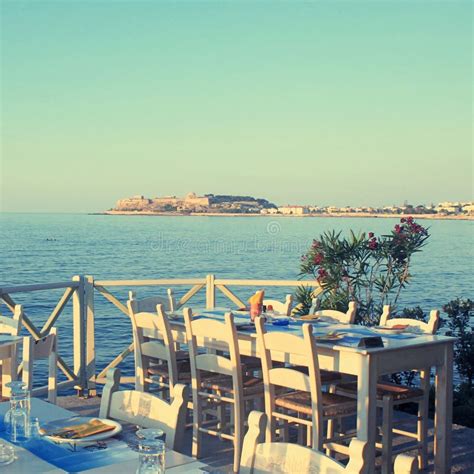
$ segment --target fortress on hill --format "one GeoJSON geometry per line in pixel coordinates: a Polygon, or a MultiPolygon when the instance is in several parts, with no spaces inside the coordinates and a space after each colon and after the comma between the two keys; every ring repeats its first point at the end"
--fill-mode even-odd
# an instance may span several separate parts
{"type": "Polygon", "coordinates": [[[259,199],[248,196],[242,196],[220,195],[207,194],[203,196],[198,196],[194,193],[190,192],[183,197],[169,196],[150,198],[139,195],[128,198],[118,200],[113,211],[142,212],[182,212],[180,213],[195,212],[250,213],[260,212],[262,209],[277,208],[274,204],[264,199],[259,199]]]}

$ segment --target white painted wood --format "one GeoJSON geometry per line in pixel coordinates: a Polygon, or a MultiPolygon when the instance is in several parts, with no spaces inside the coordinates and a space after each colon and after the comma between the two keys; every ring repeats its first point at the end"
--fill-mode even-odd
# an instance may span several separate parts
{"type": "Polygon", "coordinates": [[[276,313],[282,314],[287,316],[291,316],[293,297],[291,294],[287,294],[284,302],[272,299],[264,299],[262,304],[267,306],[272,305],[273,309],[276,313]]]}
{"type": "Polygon", "coordinates": [[[78,282],[79,285],[73,295],[73,331],[74,373],[78,381],[77,387],[80,393],[87,387],[85,362],[86,360],[86,337],[84,311],[84,280],[82,276],[73,276],[73,282],[78,282]]]}
{"type": "Polygon", "coordinates": [[[321,318],[328,318],[339,322],[343,324],[354,324],[357,310],[357,305],[355,301],[349,302],[348,309],[346,313],[340,311],[332,310],[320,310],[313,313],[321,318]]]}
{"type": "Polygon", "coordinates": [[[53,404],[56,404],[57,394],[57,370],[58,348],[57,328],[52,328],[50,334],[38,340],[34,340],[30,335],[23,338],[23,368],[22,381],[26,384],[27,388],[34,395],[38,391],[33,389],[33,376],[34,362],[43,359],[48,359],[48,401],[53,404]]]}
{"type": "Polygon", "coordinates": [[[151,394],[134,390],[119,391],[120,375],[120,369],[112,369],[107,375],[107,380],[102,397],[99,417],[108,418],[126,422],[149,428],[160,428],[166,433],[166,446],[171,449],[180,451],[183,447],[183,438],[186,421],[186,414],[188,395],[188,388],[182,384],[176,384],[174,388],[173,401],[169,403],[151,394]]]}
{"type": "Polygon", "coordinates": [[[225,313],[224,322],[203,319],[193,320],[191,308],[184,308],[184,316],[186,332],[186,338],[189,348],[190,356],[192,393],[193,399],[193,445],[192,450],[193,456],[199,457],[201,452],[202,432],[232,440],[234,446],[234,472],[238,472],[243,437],[245,401],[243,394],[243,387],[240,355],[237,334],[232,313],[225,313]],[[232,377],[233,394],[225,397],[217,391],[213,398],[231,405],[233,424],[233,433],[229,435],[221,432],[224,426],[220,417],[221,424],[214,430],[203,428],[204,416],[203,402],[210,397],[201,390],[201,372],[209,370],[232,377]],[[223,355],[210,354],[204,355],[199,353],[199,348],[206,348],[209,339],[221,344],[229,355],[226,359],[223,355]]]}
{"type": "Polygon", "coordinates": [[[156,312],[156,308],[158,304],[162,305],[165,311],[173,312],[175,304],[173,293],[171,289],[167,289],[167,298],[157,296],[153,296],[145,298],[138,299],[135,291],[129,291],[129,301],[134,301],[134,309],[136,313],[144,312],[151,313],[156,312]]]}
{"type": "Polygon", "coordinates": [[[175,346],[168,318],[162,304],[155,305],[155,313],[145,312],[141,309],[140,301],[135,299],[129,299],[128,304],[129,312],[132,323],[133,335],[134,339],[136,390],[143,391],[148,390],[147,373],[150,361],[158,362],[163,361],[167,363],[169,379],[167,386],[168,386],[172,395],[173,388],[178,381],[178,375],[175,346]]]}
{"type": "Polygon", "coordinates": [[[312,449],[294,444],[282,443],[264,442],[264,434],[267,423],[267,415],[254,411],[249,414],[248,422],[249,428],[244,440],[240,469],[240,474],[255,474],[276,472],[289,474],[309,472],[318,472],[330,474],[340,474],[344,473],[361,474],[367,471],[368,466],[365,460],[366,443],[356,439],[352,440],[349,449],[349,463],[345,466],[322,453],[312,449]]]}
{"type": "Polygon", "coordinates": [[[206,308],[211,309],[215,307],[215,276],[211,274],[206,276],[206,308]]]}
{"type": "Polygon", "coordinates": [[[6,398],[10,397],[11,389],[7,385],[8,383],[17,379],[17,348],[21,340],[20,336],[16,339],[9,342],[3,342],[0,347],[1,374],[2,380],[2,397],[6,398]]]}
{"type": "Polygon", "coordinates": [[[409,327],[416,328],[427,334],[435,334],[438,328],[440,320],[440,314],[439,310],[431,310],[430,315],[428,322],[418,320],[409,318],[391,318],[391,309],[390,305],[385,305],[383,311],[380,321],[380,326],[391,327],[398,325],[408,325],[409,327]]]}
{"type": "Polygon", "coordinates": [[[88,393],[89,396],[95,396],[96,394],[95,380],[96,376],[96,366],[95,333],[95,324],[94,301],[94,281],[93,276],[84,276],[84,302],[85,306],[84,315],[85,319],[86,347],[85,364],[86,362],[86,378],[88,393]]]}
{"type": "MultiPolygon", "coordinates": [[[[322,389],[316,344],[312,333],[313,327],[309,324],[302,324],[303,337],[278,332],[266,333],[263,317],[257,317],[255,322],[257,333],[257,339],[262,365],[262,372],[265,390],[265,412],[268,420],[266,441],[271,443],[274,439],[275,420],[282,419],[298,425],[303,422],[297,415],[293,416],[276,409],[275,399],[276,395],[276,387],[284,387],[289,389],[305,391],[311,393],[311,401],[312,417],[305,423],[311,427],[312,447],[317,450],[321,450],[324,442],[323,435],[323,416],[322,389]],[[289,368],[273,367],[273,360],[275,352],[289,354],[293,353],[304,357],[305,362],[301,364],[309,370],[307,375],[298,370],[289,368]]],[[[335,451],[340,451],[344,448],[332,442],[335,451]]]]}
{"type": "Polygon", "coordinates": [[[21,305],[15,305],[13,313],[13,317],[0,316],[0,334],[8,334],[14,336],[18,336],[20,332],[22,322],[23,314],[23,310],[21,305]]]}
{"type": "Polygon", "coordinates": [[[416,458],[406,455],[401,454],[396,456],[394,466],[394,474],[418,474],[418,467],[416,458]]]}
{"type": "MultiPolygon", "coordinates": [[[[418,403],[418,416],[416,433],[409,432],[405,432],[404,436],[414,437],[419,445],[418,463],[419,469],[424,469],[427,464],[428,438],[428,414],[430,383],[430,367],[425,367],[420,373],[420,387],[423,391],[423,396],[416,399],[410,399],[410,402],[418,403]]],[[[394,403],[393,397],[386,396],[383,401],[377,404],[383,409],[383,416],[382,431],[383,435],[382,450],[382,470],[383,474],[391,474],[392,470],[393,414],[393,407],[401,402],[394,403]]],[[[380,320],[380,326],[393,327],[397,325],[405,325],[431,335],[435,334],[438,328],[440,320],[439,310],[431,310],[428,322],[407,318],[391,318],[391,305],[385,305],[380,320]]],[[[410,445],[406,445],[406,450],[410,451],[410,445]]]]}
{"type": "Polygon", "coordinates": [[[451,344],[443,346],[443,363],[436,367],[435,386],[435,432],[434,445],[435,457],[434,464],[436,473],[447,473],[451,472],[451,435],[452,425],[453,395],[453,346],[451,344]]]}
{"type": "MultiPolygon", "coordinates": [[[[8,466],[4,466],[1,470],[2,474],[37,473],[52,473],[56,474],[65,472],[50,465],[23,448],[15,446],[18,458],[15,462],[8,466]]],[[[39,418],[41,422],[46,423],[75,416],[76,413],[51,404],[36,398],[31,398],[31,415],[39,418]]],[[[204,465],[196,461],[192,458],[172,450],[167,449],[165,456],[166,470],[174,473],[174,468],[179,472],[180,466],[186,472],[185,467],[189,465],[189,471],[195,468],[205,467],[204,465]]],[[[138,454],[133,455],[131,450],[132,459],[128,461],[113,464],[86,471],[91,474],[109,474],[134,473],[138,466],[138,454]]],[[[4,402],[0,404],[0,417],[2,419],[9,407],[9,402],[4,402]]]]}

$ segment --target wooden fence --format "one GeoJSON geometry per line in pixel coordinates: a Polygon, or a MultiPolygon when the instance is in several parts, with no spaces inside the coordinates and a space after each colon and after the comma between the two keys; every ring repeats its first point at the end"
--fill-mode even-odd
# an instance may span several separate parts
{"type": "MultiPolygon", "coordinates": [[[[205,292],[206,307],[210,309],[215,308],[217,291],[221,293],[238,308],[246,305],[234,292],[230,287],[253,287],[257,288],[310,286],[320,293],[321,289],[316,281],[296,280],[263,280],[219,279],[211,274],[204,278],[182,279],[122,280],[96,280],[91,276],[74,276],[70,282],[39,284],[0,288],[0,297],[12,312],[16,303],[11,295],[17,293],[24,293],[57,289],[65,290],[42,328],[38,329],[28,315],[28,308],[24,308],[23,325],[36,341],[47,334],[61,315],[66,305],[72,298],[73,322],[72,328],[73,350],[73,368],[69,367],[61,357],[58,360],[58,367],[66,376],[67,380],[59,384],[58,389],[75,387],[81,395],[86,392],[93,396],[96,391],[96,383],[104,383],[106,372],[118,365],[133,352],[133,343],[125,347],[98,375],[96,371],[95,320],[101,315],[96,315],[94,307],[95,296],[99,295],[114,305],[124,316],[129,317],[125,301],[121,301],[113,292],[114,288],[133,289],[137,287],[190,287],[176,304],[176,310],[181,308],[199,293],[205,292]]],[[[132,378],[123,377],[122,382],[133,382],[132,378]]],[[[42,388],[45,392],[47,387],[42,388]]]]}

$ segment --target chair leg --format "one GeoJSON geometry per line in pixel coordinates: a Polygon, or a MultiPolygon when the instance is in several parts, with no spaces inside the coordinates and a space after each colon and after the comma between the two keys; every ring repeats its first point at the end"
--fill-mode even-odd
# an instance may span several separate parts
{"type": "Polygon", "coordinates": [[[241,455],[243,441],[244,423],[244,418],[243,407],[241,403],[235,402],[233,408],[235,424],[234,425],[234,456],[233,469],[234,473],[238,473],[240,465],[241,455]]]}
{"type": "Polygon", "coordinates": [[[201,453],[201,448],[202,434],[199,428],[201,424],[202,414],[202,402],[198,394],[197,395],[197,390],[193,390],[193,428],[192,451],[192,456],[198,458],[200,457],[201,453]]]}
{"type": "Polygon", "coordinates": [[[427,467],[428,445],[428,422],[429,400],[430,376],[430,370],[420,372],[421,383],[420,385],[424,392],[423,399],[418,402],[418,410],[417,433],[417,440],[421,445],[419,452],[418,459],[419,469],[424,469],[427,467]]]}
{"type": "Polygon", "coordinates": [[[382,429],[382,474],[391,474],[392,470],[392,454],[393,432],[393,400],[391,396],[383,396],[382,429]]]}

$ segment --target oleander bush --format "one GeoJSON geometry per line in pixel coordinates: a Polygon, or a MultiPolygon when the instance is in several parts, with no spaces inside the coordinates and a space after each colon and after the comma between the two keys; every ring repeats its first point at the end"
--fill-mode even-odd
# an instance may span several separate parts
{"type": "MultiPolygon", "coordinates": [[[[429,236],[428,230],[419,224],[411,216],[401,218],[399,223],[386,235],[377,236],[372,232],[357,234],[351,231],[349,237],[342,236],[340,232],[333,231],[324,233],[314,240],[307,252],[301,257],[300,272],[301,278],[310,275],[316,279],[324,291],[318,296],[321,309],[334,309],[346,311],[349,301],[356,301],[358,306],[357,322],[368,325],[377,324],[384,304],[390,304],[395,307],[402,291],[411,281],[410,268],[412,256],[421,251],[429,236]]],[[[308,294],[300,289],[300,293],[296,295],[297,302],[303,307],[308,306],[308,294]]]]}

